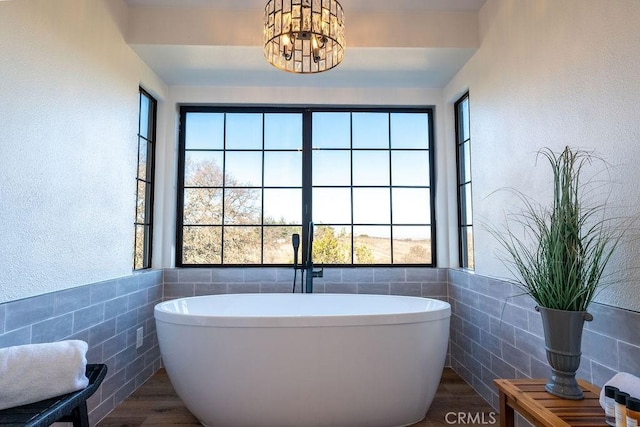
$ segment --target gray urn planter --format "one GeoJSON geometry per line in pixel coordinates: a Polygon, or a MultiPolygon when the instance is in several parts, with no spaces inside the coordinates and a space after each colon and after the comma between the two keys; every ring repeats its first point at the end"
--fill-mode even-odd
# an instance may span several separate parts
{"type": "Polygon", "coordinates": [[[578,400],[584,398],[583,393],[576,380],[575,376],[580,364],[581,354],[581,344],[584,322],[593,320],[593,316],[585,311],[570,311],[553,309],[542,307],[535,307],[541,313],[545,340],[545,347],[548,361],[552,371],[549,381],[545,386],[546,391],[556,396],[567,399],[578,400]]]}

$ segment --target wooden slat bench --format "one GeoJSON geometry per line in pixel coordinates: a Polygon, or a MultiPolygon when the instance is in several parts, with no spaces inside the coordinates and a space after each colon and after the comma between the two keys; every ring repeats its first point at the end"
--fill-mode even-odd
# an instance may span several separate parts
{"type": "Polygon", "coordinates": [[[591,427],[608,426],[605,422],[605,414],[599,403],[599,388],[583,380],[577,380],[584,393],[584,400],[573,400],[563,399],[552,395],[545,391],[544,386],[548,380],[542,379],[497,379],[493,381],[499,390],[500,406],[500,425],[504,427],[510,427],[514,425],[514,409],[535,426],[562,427],[574,426],[591,427]]]}
{"type": "Polygon", "coordinates": [[[84,389],[64,395],[17,407],[0,410],[0,425],[7,426],[45,427],[55,422],[72,422],[74,427],[89,427],[86,401],[99,387],[107,372],[107,366],[103,364],[88,364],[86,368],[86,374],[89,380],[89,385],[84,389]]]}

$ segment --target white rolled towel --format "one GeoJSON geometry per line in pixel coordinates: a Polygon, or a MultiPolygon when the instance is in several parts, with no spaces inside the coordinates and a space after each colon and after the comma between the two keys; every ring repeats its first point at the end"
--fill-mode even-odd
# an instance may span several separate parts
{"type": "Polygon", "coordinates": [[[603,385],[600,392],[599,402],[603,409],[605,408],[605,394],[604,396],[605,386],[612,386],[617,387],[620,391],[628,393],[631,397],[640,398],[640,378],[637,377],[629,373],[623,372],[619,372],[603,385]]]}
{"type": "Polygon", "coordinates": [[[0,410],[31,403],[83,389],[88,386],[88,379],[85,374],[86,368],[86,354],[88,347],[86,342],[79,340],[67,340],[53,343],[35,344],[9,347],[0,349],[0,410]]]}

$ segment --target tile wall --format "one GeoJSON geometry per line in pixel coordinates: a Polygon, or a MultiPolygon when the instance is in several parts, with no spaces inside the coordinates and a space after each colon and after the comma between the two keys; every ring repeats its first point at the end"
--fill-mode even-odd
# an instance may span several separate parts
{"type": "MultiPolygon", "coordinates": [[[[107,363],[110,372],[101,387],[88,402],[92,425],[107,414],[156,371],[161,365],[153,315],[153,306],[162,300],[195,295],[259,292],[292,292],[293,270],[284,268],[186,268],[149,271],[130,276],[6,303],[0,305],[0,347],[81,338],[89,343],[88,363],[107,363]],[[144,326],[144,346],[135,349],[136,329],[144,326]]],[[[325,268],[324,277],[314,279],[314,292],[387,294],[431,297],[449,301],[452,306],[450,353],[448,363],[490,403],[497,408],[498,397],[492,382],[493,378],[544,377],[548,375],[540,315],[534,311],[535,304],[527,297],[519,296],[511,283],[456,269],[412,268],[325,268]]],[[[583,357],[578,376],[600,386],[618,371],[625,371],[640,376],[640,313],[595,303],[589,308],[595,319],[586,324],[583,336],[583,357]]]]}
{"type": "Polygon", "coordinates": [[[78,339],[86,341],[89,345],[87,356],[88,363],[107,363],[108,373],[101,386],[88,401],[89,419],[92,426],[160,368],[160,355],[156,337],[153,310],[154,305],[161,301],[163,292],[162,271],[157,270],[138,273],[125,277],[0,304],[0,348],[16,345],[51,342],[67,339],[78,339]],[[143,347],[136,349],[136,329],[144,327],[143,347]]]}
{"type": "MultiPolygon", "coordinates": [[[[107,363],[109,373],[98,390],[88,401],[90,424],[94,425],[160,368],[161,363],[152,309],[160,300],[188,296],[227,293],[266,292],[291,292],[294,272],[290,269],[257,268],[193,269],[186,268],[148,271],[126,277],[0,304],[0,348],[16,345],[57,341],[67,339],[81,339],[89,343],[88,363],[107,363]],[[144,345],[136,350],[136,329],[144,326],[144,345]]],[[[349,269],[324,269],[324,277],[314,279],[314,292],[363,293],[424,296],[447,300],[447,270],[426,268],[353,268],[349,269]]]]}
{"type": "MultiPolygon", "coordinates": [[[[535,304],[528,296],[518,296],[520,292],[509,282],[481,276],[464,270],[450,269],[448,274],[449,286],[449,299],[452,306],[451,332],[450,339],[451,366],[494,407],[498,408],[498,394],[492,382],[494,378],[548,377],[549,371],[546,358],[540,314],[534,310],[535,304]]],[[[593,302],[589,309],[594,317],[594,321],[585,323],[582,342],[582,359],[577,376],[600,386],[621,370],[640,377],[640,313],[621,309],[593,302]]]]}
{"type": "MultiPolygon", "coordinates": [[[[360,293],[402,295],[432,297],[447,300],[447,269],[421,268],[325,268],[323,278],[314,278],[314,292],[339,293],[360,293]]],[[[183,269],[164,269],[164,299],[170,299],[189,296],[234,293],[291,292],[293,287],[293,268],[183,268],[183,269]]],[[[296,290],[300,290],[301,282],[298,272],[296,290]]]]}

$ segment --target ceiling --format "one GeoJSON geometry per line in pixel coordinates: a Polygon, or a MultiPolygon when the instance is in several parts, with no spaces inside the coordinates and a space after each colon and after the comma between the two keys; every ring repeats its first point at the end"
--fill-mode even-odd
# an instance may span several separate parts
{"type": "Polygon", "coordinates": [[[345,12],[347,46],[343,63],[329,71],[313,75],[298,75],[277,70],[265,61],[262,51],[262,15],[266,0],[124,0],[129,8],[129,20],[126,38],[133,49],[167,84],[174,86],[272,86],[309,87],[381,87],[442,88],[469,59],[479,47],[478,12],[486,0],[340,0],[345,12]]]}
{"type": "MultiPolygon", "coordinates": [[[[391,9],[416,10],[459,11],[477,11],[484,4],[486,0],[344,0],[339,1],[346,11],[353,10],[387,10],[391,9]]],[[[267,0],[124,0],[130,6],[143,6],[156,7],[160,6],[169,7],[214,7],[238,9],[263,9],[267,0]]]]}

